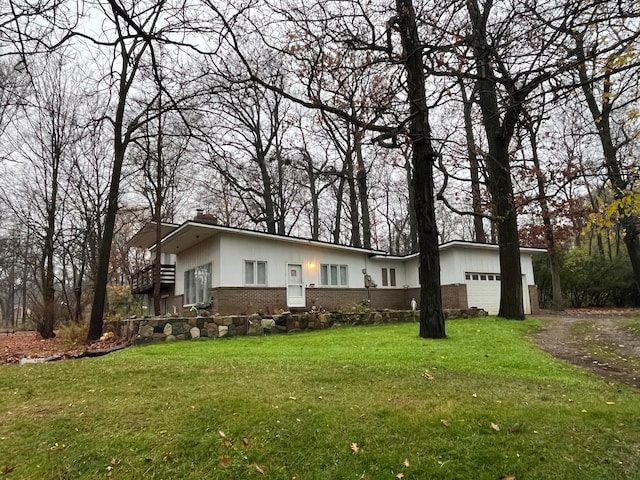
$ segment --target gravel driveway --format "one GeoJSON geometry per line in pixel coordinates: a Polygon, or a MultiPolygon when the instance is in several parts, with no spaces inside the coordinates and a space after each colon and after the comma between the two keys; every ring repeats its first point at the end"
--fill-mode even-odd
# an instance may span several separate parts
{"type": "Polygon", "coordinates": [[[631,328],[629,324],[632,319],[640,319],[640,309],[569,309],[562,312],[544,311],[536,317],[544,321],[544,327],[533,334],[533,340],[541,349],[557,357],[587,369],[612,381],[619,381],[640,389],[640,332],[631,328]]]}

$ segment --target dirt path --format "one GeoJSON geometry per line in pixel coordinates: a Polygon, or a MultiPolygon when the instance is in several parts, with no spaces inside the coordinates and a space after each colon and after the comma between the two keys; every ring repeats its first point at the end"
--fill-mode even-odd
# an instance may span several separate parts
{"type": "Polygon", "coordinates": [[[640,319],[640,310],[625,309],[621,310],[594,310],[574,309],[559,313],[545,312],[537,317],[544,321],[544,327],[533,335],[534,342],[542,349],[555,356],[592,371],[608,379],[622,382],[640,389],[640,333],[629,328],[628,323],[630,319],[640,319]]]}

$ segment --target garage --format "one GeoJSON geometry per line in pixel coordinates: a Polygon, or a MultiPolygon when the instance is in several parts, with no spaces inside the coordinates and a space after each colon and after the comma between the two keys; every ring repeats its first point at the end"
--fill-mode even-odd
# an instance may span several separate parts
{"type": "MultiPolygon", "coordinates": [[[[490,315],[497,315],[499,310],[500,302],[500,291],[501,285],[499,273],[479,272],[465,272],[465,282],[467,290],[467,301],[469,307],[483,308],[490,315]]],[[[524,314],[531,314],[531,309],[528,289],[525,283],[525,278],[523,274],[523,292],[524,314]]]]}

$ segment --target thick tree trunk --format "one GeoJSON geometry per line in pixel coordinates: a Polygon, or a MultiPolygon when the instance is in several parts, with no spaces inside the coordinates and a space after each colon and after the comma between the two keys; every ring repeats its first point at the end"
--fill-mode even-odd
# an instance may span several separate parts
{"type": "Polygon", "coordinates": [[[488,145],[487,172],[487,186],[491,194],[497,220],[497,228],[501,274],[501,293],[499,316],[511,319],[524,319],[519,240],[516,209],[514,200],[508,148],[521,107],[519,98],[514,98],[507,107],[501,122],[496,83],[492,68],[492,50],[486,37],[486,24],[492,3],[487,1],[484,12],[480,12],[477,0],[468,0],[467,5],[471,21],[473,53],[476,61],[478,101],[481,108],[488,145]]]}
{"type": "Polygon", "coordinates": [[[422,50],[416,23],[415,9],[411,0],[396,0],[397,25],[400,33],[403,49],[406,54],[404,65],[407,77],[407,88],[411,114],[410,135],[412,141],[413,187],[415,194],[415,206],[419,247],[419,278],[421,286],[420,299],[420,336],[424,338],[446,338],[444,317],[442,307],[441,295],[438,235],[435,214],[433,172],[433,166],[436,156],[432,144],[425,90],[425,74],[422,55],[422,50]]]}
{"type": "Polygon", "coordinates": [[[410,243],[409,248],[411,253],[414,253],[418,251],[418,245],[417,222],[415,206],[415,191],[413,185],[413,173],[410,158],[406,158],[404,167],[405,169],[407,184],[409,186],[408,191],[408,201],[409,223],[409,239],[410,243]]]}
{"type": "Polygon", "coordinates": [[[506,318],[519,320],[524,319],[523,300],[523,289],[521,275],[521,266],[519,240],[516,209],[514,204],[512,183],[508,157],[508,145],[495,132],[487,130],[489,138],[488,178],[487,185],[491,193],[497,219],[497,230],[501,279],[501,296],[498,316],[506,318]]]}

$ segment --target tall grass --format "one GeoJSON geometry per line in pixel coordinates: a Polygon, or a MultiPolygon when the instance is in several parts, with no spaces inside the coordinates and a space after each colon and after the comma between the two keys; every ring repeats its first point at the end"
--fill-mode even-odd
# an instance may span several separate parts
{"type": "Polygon", "coordinates": [[[448,340],[425,340],[418,337],[416,324],[334,329],[305,334],[192,341],[131,348],[105,357],[38,365],[0,367],[0,472],[13,479],[101,479],[105,477],[123,479],[396,479],[495,479],[511,475],[518,479],[640,479],[640,428],[638,392],[617,384],[608,384],[572,366],[556,361],[533,347],[526,336],[537,323],[486,319],[448,321],[448,340]]]}

